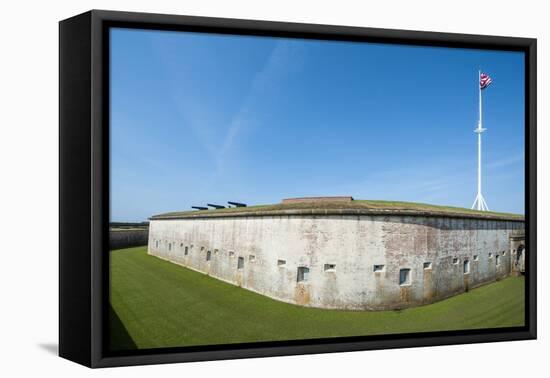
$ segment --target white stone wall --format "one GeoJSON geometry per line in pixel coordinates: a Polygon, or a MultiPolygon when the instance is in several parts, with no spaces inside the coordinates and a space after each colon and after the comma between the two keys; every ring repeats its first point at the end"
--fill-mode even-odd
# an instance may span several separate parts
{"type": "Polygon", "coordinates": [[[279,300],[314,307],[348,309],[394,309],[433,302],[508,275],[510,271],[509,235],[511,231],[524,228],[523,222],[490,220],[388,215],[330,215],[324,216],[302,215],[248,216],[189,218],[150,221],[148,253],[279,300]],[[399,285],[399,270],[406,268],[410,269],[411,285],[399,285]],[[298,267],[309,267],[308,282],[297,283],[298,267]],[[470,272],[464,275],[463,266],[465,259],[470,260],[470,272]],[[245,259],[243,269],[237,269],[239,256],[245,259]],[[325,271],[325,264],[335,264],[334,271],[325,271]],[[374,265],[384,265],[382,272],[374,272],[374,265]],[[424,263],[431,263],[431,269],[424,269],[424,263]],[[278,265],[278,260],[287,261],[283,266],[278,265]],[[206,261],[208,250],[212,259],[206,261]]]}

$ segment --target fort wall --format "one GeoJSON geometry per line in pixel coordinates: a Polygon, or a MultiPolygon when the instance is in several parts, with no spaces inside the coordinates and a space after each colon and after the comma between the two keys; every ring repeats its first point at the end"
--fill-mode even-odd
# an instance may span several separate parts
{"type": "Polygon", "coordinates": [[[148,244],[148,228],[143,228],[141,229],[131,229],[109,230],[109,244],[111,250],[139,246],[143,246],[148,244]]]}
{"type": "Polygon", "coordinates": [[[278,300],[306,306],[337,309],[372,310],[398,309],[434,302],[509,275],[511,270],[510,237],[513,232],[524,229],[524,221],[420,215],[384,214],[361,215],[337,214],[316,215],[296,213],[249,216],[194,217],[171,219],[151,219],[148,244],[148,253],[278,300]]]}

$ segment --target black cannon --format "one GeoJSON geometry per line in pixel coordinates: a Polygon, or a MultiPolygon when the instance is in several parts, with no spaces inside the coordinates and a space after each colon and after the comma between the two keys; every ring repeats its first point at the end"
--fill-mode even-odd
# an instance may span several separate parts
{"type": "Polygon", "coordinates": [[[228,201],[228,204],[231,205],[232,205],[236,207],[246,207],[247,205],[243,203],[228,201]]]}
{"type": "Polygon", "coordinates": [[[216,209],[221,209],[225,208],[225,206],[213,204],[208,203],[207,206],[212,207],[216,209]]]}

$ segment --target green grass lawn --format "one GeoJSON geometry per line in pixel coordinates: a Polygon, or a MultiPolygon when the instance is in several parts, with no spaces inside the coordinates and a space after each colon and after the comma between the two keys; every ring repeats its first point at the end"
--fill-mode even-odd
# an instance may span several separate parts
{"type": "Polygon", "coordinates": [[[490,211],[482,211],[466,208],[419,203],[399,201],[367,200],[354,200],[349,202],[341,201],[329,201],[284,203],[264,205],[256,205],[244,207],[238,207],[217,209],[199,210],[179,211],[166,213],[153,216],[152,219],[158,218],[187,217],[202,215],[250,213],[270,211],[292,210],[341,209],[372,210],[380,210],[409,211],[426,212],[434,214],[476,215],[483,217],[489,217],[493,216],[511,219],[523,220],[525,216],[518,214],[506,213],[490,211]]]}
{"type": "Polygon", "coordinates": [[[301,307],[277,301],[146,254],[146,246],[111,251],[111,303],[110,320],[111,346],[113,350],[234,343],[348,336],[519,326],[524,325],[524,279],[513,277],[481,287],[434,304],[398,311],[385,311],[381,312],[325,310],[301,307]]]}

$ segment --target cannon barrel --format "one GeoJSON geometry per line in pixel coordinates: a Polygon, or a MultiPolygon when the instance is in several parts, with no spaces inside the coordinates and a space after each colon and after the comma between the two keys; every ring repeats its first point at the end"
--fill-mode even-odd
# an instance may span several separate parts
{"type": "Polygon", "coordinates": [[[225,206],[213,204],[208,203],[207,206],[212,207],[216,209],[221,209],[225,208],[225,206]]]}
{"type": "Polygon", "coordinates": [[[237,207],[246,207],[247,205],[247,204],[236,202],[228,201],[228,204],[233,205],[237,207]]]}

